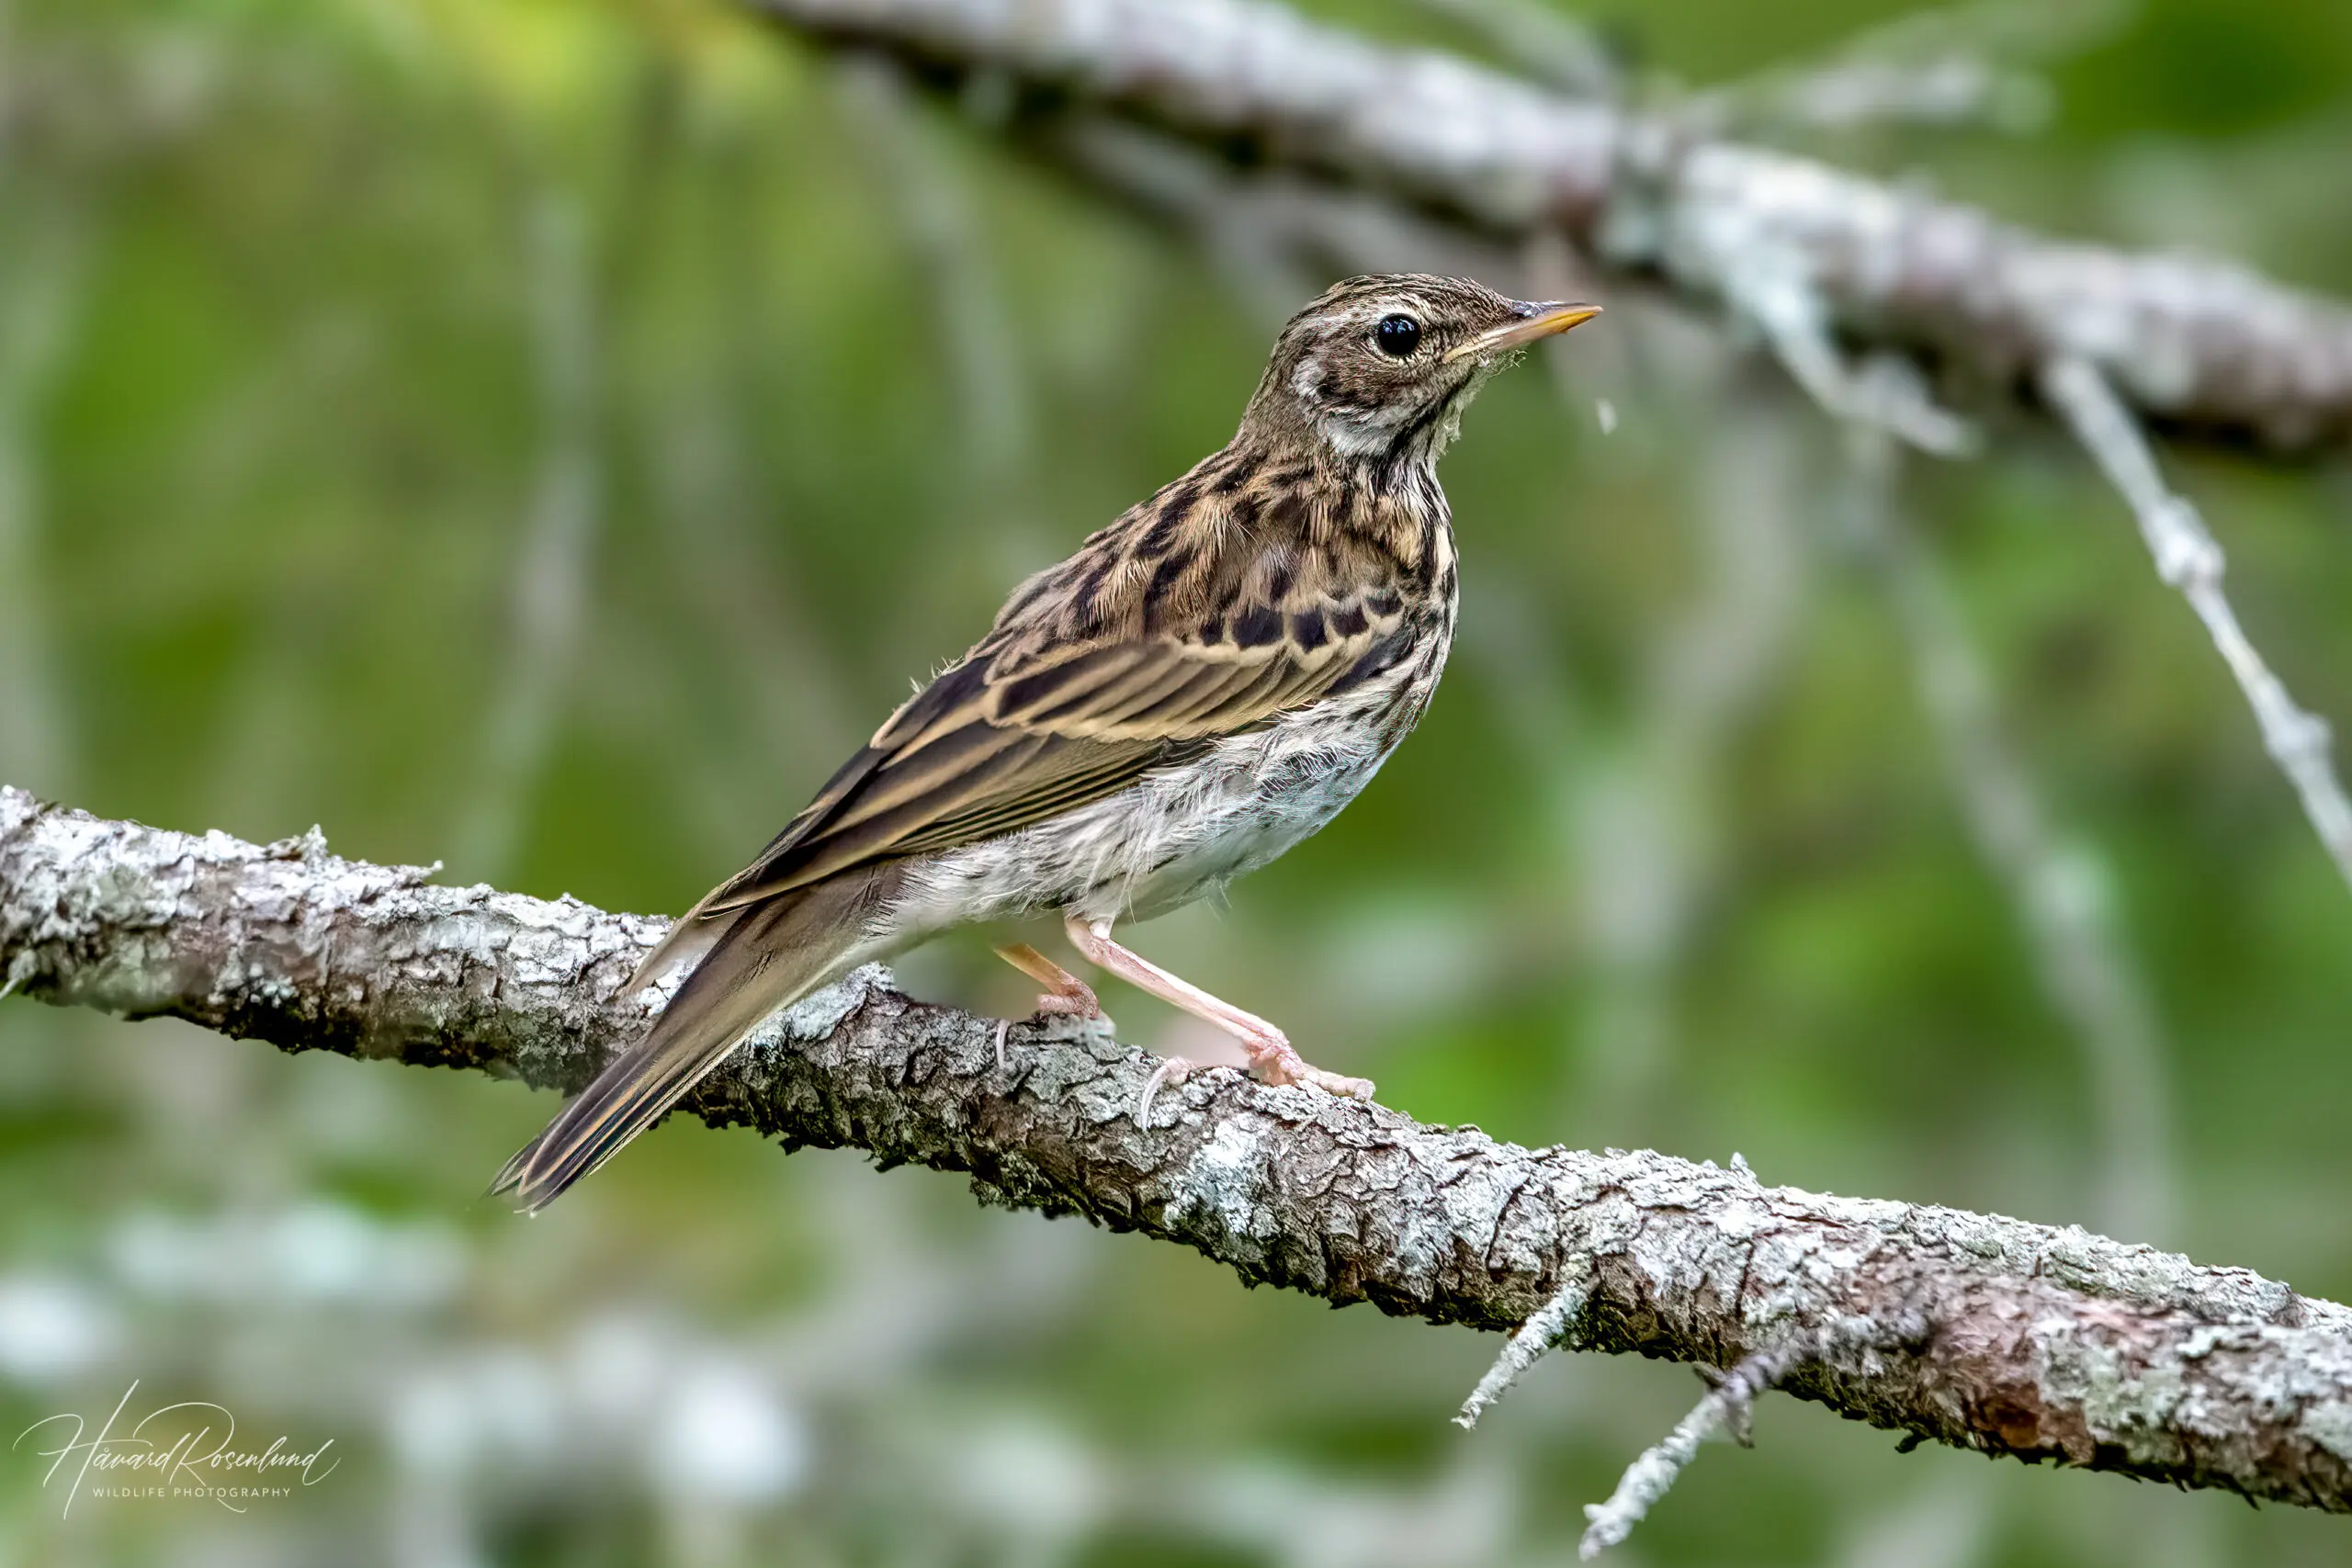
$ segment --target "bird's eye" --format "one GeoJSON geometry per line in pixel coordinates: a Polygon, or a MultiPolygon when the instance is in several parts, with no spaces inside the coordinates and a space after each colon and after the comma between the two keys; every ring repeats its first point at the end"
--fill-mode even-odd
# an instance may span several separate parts
{"type": "Polygon", "coordinates": [[[1382,319],[1374,328],[1374,338],[1378,348],[1387,355],[1400,359],[1410,355],[1419,344],[1422,334],[1422,328],[1412,317],[1402,314],[1392,314],[1382,319]]]}

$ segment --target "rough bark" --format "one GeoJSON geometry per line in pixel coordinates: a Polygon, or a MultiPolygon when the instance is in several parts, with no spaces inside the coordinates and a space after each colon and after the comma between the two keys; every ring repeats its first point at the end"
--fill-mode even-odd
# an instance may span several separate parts
{"type": "MultiPolygon", "coordinates": [[[[1432,1321],[1510,1330],[1565,1294],[1564,1344],[1731,1368],[1761,1354],[1790,1365],[1781,1386],[1856,1419],[1985,1452],[2082,1465],[2341,1511],[2352,1509],[2352,1311],[2260,1277],[2086,1234],[1930,1206],[1817,1195],[1655,1153],[1519,1148],[1470,1128],[1429,1127],[1385,1109],[1211,1073],[1163,1096],[1148,1130],[1133,1119],[1151,1058],[1080,1029],[1015,1026],[1006,1070],[996,1069],[993,1021],[908,998],[873,967],[783,1014],[687,1102],[707,1123],[752,1125],[789,1146],[862,1147],[885,1166],[906,1162],[967,1173],[981,1201],[1068,1214],[1193,1247],[1246,1279],[1432,1321]]],[[[97,818],[0,788],[0,988],[137,1019],[167,1016],[288,1048],[489,1071],[573,1089],[639,1027],[651,1002],[614,1003],[612,995],[665,921],[429,880],[430,871],[343,861],[312,834],[266,846],[97,818]]]]}
{"type": "Polygon", "coordinates": [[[1382,46],[1256,0],[743,0],[753,8],[820,39],[886,51],[930,71],[1012,85],[1035,99],[1114,111],[1257,161],[1341,176],[1498,235],[1566,232],[1607,266],[1657,276],[1702,299],[1736,299],[1771,276],[1792,275],[1820,295],[1839,331],[1859,341],[1913,348],[2001,386],[2023,389],[2042,364],[2077,358],[2105,371],[2145,414],[2289,447],[2340,441],[2352,426],[2352,312],[2222,261],[2131,253],[2034,235],[1969,206],[1937,200],[1799,157],[1710,136],[1687,122],[1565,96],[1442,53],[1382,46]]]}

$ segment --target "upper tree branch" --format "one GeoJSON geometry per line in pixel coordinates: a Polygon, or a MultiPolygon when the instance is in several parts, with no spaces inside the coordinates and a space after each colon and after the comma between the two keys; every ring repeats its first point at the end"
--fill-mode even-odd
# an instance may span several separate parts
{"type": "MultiPolygon", "coordinates": [[[[1790,1392],[1877,1425],[1989,1452],[2047,1459],[2339,1510],[2352,1509],[2352,1312],[2258,1277],[2084,1234],[1951,1210],[1817,1195],[1656,1154],[1527,1149],[1362,1104],[1210,1073],[1163,1097],[1149,1131],[1133,1119],[1150,1058],[1097,1035],[1015,1028],[1009,1071],[996,1070],[991,1021],[910,999],[871,968],[775,1020],[686,1102],[705,1122],[970,1174],[978,1196],[1187,1244],[1251,1280],[1441,1322],[1510,1329],[1556,1299],[1563,1342],[1727,1368],[1761,1360],[1790,1392]]],[[[610,998],[665,922],[428,880],[429,872],[342,861],[314,835],[266,847],[95,818],[0,788],[0,989],[134,1017],[172,1016],[294,1049],[482,1068],[549,1088],[575,1089],[643,1025],[644,1006],[610,998]]]]}
{"type": "Polygon", "coordinates": [[[1929,199],[1809,160],[1711,137],[1688,123],[1566,96],[1441,53],[1384,47],[1253,0],[744,0],[761,11],[821,38],[886,50],[919,63],[1131,115],[1204,142],[1247,146],[1252,157],[1338,175],[1504,235],[1563,230],[1610,265],[1658,276],[1702,298],[1723,299],[1758,273],[1791,269],[1820,295],[1839,331],[1864,341],[1919,348],[2003,386],[2024,385],[2041,366],[2069,357],[2098,367],[2145,412],[2291,446],[2339,440],[2352,428],[2352,311],[2220,261],[2124,252],[2035,236],[1968,206],[1929,199]]]}

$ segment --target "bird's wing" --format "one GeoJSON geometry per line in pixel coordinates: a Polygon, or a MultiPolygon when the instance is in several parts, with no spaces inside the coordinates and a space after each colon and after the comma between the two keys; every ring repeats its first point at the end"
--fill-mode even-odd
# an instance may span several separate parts
{"type": "Polygon", "coordinates": [[[751,865],[707,897],[695,913],[715,917],[867,863],[967,844],[1015,830],[1115,793],[1148,772],[1197,756],[1221,738],[1256,730],[1285,713],[1341,691],[1396,663],[1413,640],[1401,594],[1385,587],[1300,596],[1295,574],[1278,595],[1230,602],[1226,611],[1187,617],[1183,631],[1148,631],[1139,624],[1087,637],[1033,637],[1018,623],[999,630],[905,705],[751,865]]]}

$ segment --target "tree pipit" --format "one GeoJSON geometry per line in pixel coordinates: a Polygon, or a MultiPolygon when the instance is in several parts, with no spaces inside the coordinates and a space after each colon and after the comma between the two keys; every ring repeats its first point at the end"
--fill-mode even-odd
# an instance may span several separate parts
{"type": "MultiPolygon", "coordinates": [[[[696,904],[642,964],[632,989],[689,962],[695,965],[651,1028],[506,1166],[494,1186],[536,1211],[614,1154],[667,1110],[767,1015],[849,971],[962,924],[1055,910],[1087,961],[1235,1036],[1256,1079],[1370,1098],[1372,1083],[1308,1066],[1279,1028],[1161,969],[1114,940],[1113,931],[1212,894],[1314,833],[1361,791],[1423,713],[1444,666],[1458,602],[1454,540],[1435,467],[1477,388],[1529,344],[1597,315],[1594,305],[1515,302],[1473,282],[1420,275],[1374,275],[1339,283],[1285,325],[1232,442],[1016,589],[984,638],[899,709],[751,864],[696,904]]],[[[1046,988],[1040,1010],[1100,1016],[1093,990],[1033,948],[1000,950],[1046,988]]],[[[1155,1073],[1137,1114],[1148,1117],[1152,1092],[1193,1070],[1172,1057],[1155,1073]]]]}

